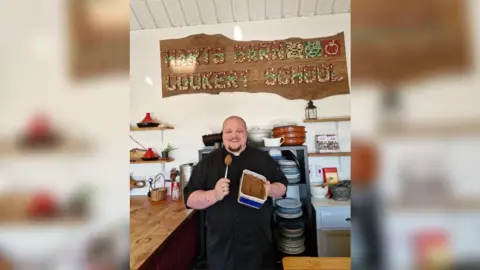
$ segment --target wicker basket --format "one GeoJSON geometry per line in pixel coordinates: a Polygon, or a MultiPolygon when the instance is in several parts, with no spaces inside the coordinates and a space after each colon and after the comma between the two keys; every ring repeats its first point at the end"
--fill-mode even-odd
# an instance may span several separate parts
{"type": "Polygon", "coordinates": [[[154,188],[151,192],[151,200],[154,201],[158,201],[165,200],[167,197],[167,188],[161,187],[163,188],[154,188]]]}
{"type": "Polygon", "coordinates": [[[130,150],[130,161],[136,161],[141,159],[147,151],[148,150],[145,150],[137,148],[134,148],[130,150]]]}
{"type": "Polygon", "coordinates": [[[159,187],[159,188],[156,187],[156,183],[163,177],[164,181],[165,180],[165,176],[162,174],[160,173],[155,176],[155,180],[151,191],[151,200],[154,201],[159,201],[167,199],[167,188],[163,187],[159,187]]]}

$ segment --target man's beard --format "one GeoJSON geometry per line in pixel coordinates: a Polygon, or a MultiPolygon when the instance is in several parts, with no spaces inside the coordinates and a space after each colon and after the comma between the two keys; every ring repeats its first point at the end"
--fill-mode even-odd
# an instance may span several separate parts
{"type": "Polygon", "coordinates": [[[233,148],[233,147],[229,145],[228,147],[227,145],[227,149],[231,152],[235,152],[233,153],[238,152],[241,150],[242,146],[240,145],[237,147],[233,148]]]}

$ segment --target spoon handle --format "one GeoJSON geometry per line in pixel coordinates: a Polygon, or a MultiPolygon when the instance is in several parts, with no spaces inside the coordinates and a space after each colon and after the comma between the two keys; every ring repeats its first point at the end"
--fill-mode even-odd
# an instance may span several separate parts
{"type": "Polygon", "coordinates": [[[224,178],[227,178],[228,172],[228,167],[227,165],[224,178]]]}

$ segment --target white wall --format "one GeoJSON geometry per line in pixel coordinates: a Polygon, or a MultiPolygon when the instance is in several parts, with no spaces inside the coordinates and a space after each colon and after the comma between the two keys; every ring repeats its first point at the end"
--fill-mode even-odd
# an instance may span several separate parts
{"type": "Polygon", "coordinates": [[[12,2],[0,1],[0,12],[2,19],[3,40],[0,44],[0,130],[0,138],[13,137],[24,129],[30,116],[38,110],[49,113],[52,117],[56,128],[64,129],[72,135],[85,139],[94,145],[94,149],[82,156],[62,155],[45,156],[39,155],[16,155],[0,157],[0,196],[12,191],[26,191],[34,189],[44,188],[64,197],[67,191],[71,191],[81,184],[89,184],[92,188],[93,218],[84,226],[8,226],[0,225],[0,249],[12,256],[15,261],[31,262],[41,257],[52,267],[60,253],[75,254],[70,248],[72,242],[76,243],[75,248],[83,247],[88,235],[98,230],[112,230],[111,223],[121,226],[128,222],[129,206],[127,180],[128,171],[126,154],[122,147],[128,144],[127,132],[129,91],[128,86],[128,76],[101,78],[81,84],[72,83],[68,76],[68,17],[65,13],[68,2],[60,0],[40,2],[29,0],[21,0],[12,2]]]}
{"type": "MultiPolygon", "coordinates": [[[[446,204],[464,200],[474,200],[469,210],[450,209],[428,211],[421,205],[415,205],[415,209],[385,212],[383,217],[388,269],[412,269],[416,252],[410,236],[420,230],[444,229],[450,236],[454,259],[467,258],[477,259],[480,252],[477,230],[480,216],[475,206],[479,205],[480,189],[478,165],[480,161],[478,154],[480,147],[478,133],[471,136],[448,137],[443,139],[438,139],[433,136],[421,140],[413,138],[398,140],[385,140],[380,144],[383,156],[382,172],[379,183],[380,193],[387,201],[404,194],[401,188],[404,180],[399,176],[400,165],[410,161],[408,170],[421,169],[430,173],[436,173],[440,176],[433,179],[440,179],[443,175],[450,183],[450,191],[455,198],[444,199],[446,204]],[[432,159],[439,163],[431,165],[424,162],[432,159]]],[[[450,75],[442,75],[405,86],[403,93],[403,99],[406,109],[403,116],[408,122],[421,123],[444,122],[454,124],[465,119],[476,120],[480,119],[480,107],[478,103],[480,96],[480,1],[468,0],[469,25],[472,41],[471,45],[474,50],[473,60],[475,67],[471,72],[462,76],[450,75]]],[[[352,97],[352,109],[353,121],[352,130],[354,134],[370,135],[374,134],[378,112],[378,103],[379,91],[371,91],[377,89],[370,89],[366,91],[355,91],[352,97]]]]}
{"type": "MultiPolygon", "coordinates": [[[[288,100],[273,94],[228,93],[217,95],[200,94],[184,95],[162,99],[159,49],[159,40],[185,37],[189,35],[202,33],[211,34],[221,34],[234,39],[234,28],[241,29],[242,40],[272,40],[293,37],[307,38],[328,36],[344,31],[347,56],[348,70],[350,74],[350,14],[308,17],[245,23],[202,26],[136,31],[131,31],[131,108],[130,123],[134,124],[142,119],[146,112],[151,112],[162,121],[174,126],[175,130],[165,132],[165,142],[171,142],[180,148],[172,153],[177,162],[166,165],[166,169],[185,163],[198,161],[197,151],[203,147],[202,135],[221,131],[222,120],[231,115],[240,115],[245,119],[249,127],[258,126],[271,127],[274,121],[292,121],[303,125],[305,100],[288,100]]],[[[341,95],[315,101],[320,117],[350,115],[350,95],[341,95]]],[[[159,151],[162,146],[160,142],[160,133],[148,132],[136,132],[131,135],[145,146],[150,146],[159,151]]],[[[160,172],[161,165],[131,165],[131,170],[135,176],[148,176],[160,172]]],[[[316,130],[332,130],[336,125],[328,124],[309,124],[307,128],[308,134],[307,141],[311,151],[314,150],[313,135],[316,130]]],[[[339,125],[342,136],[342,150],[350,151],[350,140],[349,123],[339,125]]],[[[347,156],[343,162],[345,170],[344,178],[349,179],[349,160],[347,156]]],[[[134,190],[131,194],[145,194],[145,190],[134,190]]],[[[335,161],[339,165],[339,158],[326,158],[335,161]]],[[[137,145],[132,142],[131,147],[137,145]]]]}

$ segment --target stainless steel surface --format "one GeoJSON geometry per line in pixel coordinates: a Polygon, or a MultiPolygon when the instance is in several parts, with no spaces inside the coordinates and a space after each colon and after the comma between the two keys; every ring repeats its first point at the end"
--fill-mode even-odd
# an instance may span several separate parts
{"type": "Polygon", "coordinates": [[[188,164],[184,164],[180,165],[180,183],[183,190],[183,188],[188,182],[192,173],[193,169],[193,163],[186,163],[188,164]]]}

